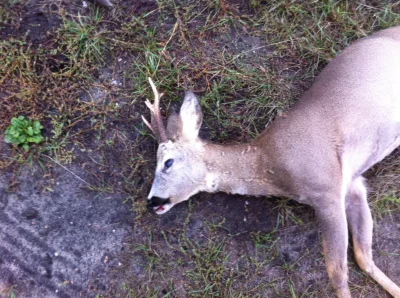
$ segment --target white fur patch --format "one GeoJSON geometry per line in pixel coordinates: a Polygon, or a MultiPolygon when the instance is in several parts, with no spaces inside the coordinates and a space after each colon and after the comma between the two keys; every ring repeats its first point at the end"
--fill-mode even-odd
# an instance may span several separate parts
{"type": "Polygon", "coordinates": [[[248,194],[248,190],[246,186],[242,185],[237,185],[233,190],[232,188],[232,193],[241,195],[245,195],[248,194]]]}
{"type": "Polygon", "coordinates": [[[218,188],[218,180],[216,175],[209,173],[207,173],[205,180],[206,187],[205,191],[211,192],[215,192],[218,188]]]}

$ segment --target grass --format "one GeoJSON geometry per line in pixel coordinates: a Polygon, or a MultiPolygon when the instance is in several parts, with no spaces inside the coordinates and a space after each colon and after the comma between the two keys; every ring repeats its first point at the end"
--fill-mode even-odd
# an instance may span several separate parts
{"type": "MultiPolygon", "coordinates": [[[[153,97],[146,77],[152,77],[160,91],[165,93],[162,102],[163,114],[180,101],[184,90],[191,89],[199,96],[205,117],[202,134],[213,141],[225,143],[250,141],[276,116],[286,111],[311,84],[315,76],[336,54],[353,41],[380,29],[400,24],[400,6],[398,2],[384,1],[377,2],[252,0],[248,4],[233,4],[226,0],[187,1],[184,6],[180,1],[160,0],[141,6],[119,4],[112,10],[91,6],[86,9],[56,1],[41,0],[32,7],[26,0],[19,0],[0,6],[0,31],[5,37],[0,42],[0,95],[6,109],[0,109],[0,131],[4,131],[11,118],[21,115],[38,120],[44,125],[44,144],[31,146],[28,152],[2,146],[0,168],[13,173],[11,188],[16,186],[21,165],[31,162],[39,162],[51,180],[51,167],[60,165],[67,168],[78,166],[84,186],[96,192],[122,192],[135,215],[135,227],[141,231],[135,238],[127,257],[142,263],[144,273],[126,278],[120,289],[128,297],[265,297],[266,293],[271,297],[327,297],[331,294],[318,244],[299,243],[300,250],[297,260],[284,260],[282,252],[290,242],[287,234],[297,239],[298,227],[303,232],[312,229],[306,221],[314,218],[309,210],[284,200],[275,201],[274,222],[263,225],[256,221],[252,222],[256,228],[241,229],[226,213],[199,210],[204,201],[183,206],[178,219],[168,224],[148,213],[143,202],[151,183],[156,143],[139,116],[148,114],[143,99],[153,97]],[[25,32],[26,23],[19,21],[26,7],[42,11],[59,20],[42,35],[42,42],[35,41],[35,33],[19,34],[17,28],[25,32]],[[299,272],[299,265],[302,261],[321,272],[299,272]],[[317,278],[316,284],[308,284],[308,275],[317,278]]],[[[372,195],[375,217],[386,218],[399,212],[399,169],[397,160],[392,159],[374,169],[375,174],[381,177],[374,186],[372,195]]],[[[240,207],[231,211],[240,213],[240,207]]]]}
{"type": "MultiPolygon", "coordinates": [[[[161,246],[153,247],[154,236],[153,232],[149,232],[147,244],[137,246],[134,250],[134,255],[142,255],[145,259],[147,276],[152,279],[159,279],[160,275],[165,279],[157,284],[166,285],[153,288],[154,294],[159,294],[163,291],[175,297],[177,292],[182,291],[182,287],[168,290],[167,276],[176,276],[178,271],[186,282],[180,286],[185,288],[186,295],[190,297],[249,297],[263,286],[257,280],[263,265],[275,258],[269,259],[260,258],[258,254],[260,250],[271,250],[279,240],[271,235],[263,237],[259,233],[253,237],[259,245],[254,253],[256,258],[240,256],[238,261],[233,254],[229,243],[233,241],[238,236],[230,235],[221,235],[221,230],[225,230],[223,224],[206,223],[203,238],[188,236],[187,227],[182,227],[177,233],[165,232],[157,233],[163,240],[161,246]],[[236,280],[242,280],[245,285],[237,287],[236,280]],[[269,240],[272,245],[268,249],[266,245],[269,240]]],[[[147,283],[138,288],[125,286],[132,297],[154,297],[149,292],[147,283]]]]}
{"type": "Polygon", "coordinates": [[[107,44],[103,36],[106,35],[106,31],[101,29],[102,25],[102,21],[104,14],[103,10],[98,7],[90,9],[89,15],[83,15],[71,16],[67,15],[63,17],[63,25],[57,30],[58,38],[60,42],[62,52],[71,57],[72,57],[75,62],[86,63],[97,63],[101,65],[104,60],[105,55],[107,55],[107,44]]]}

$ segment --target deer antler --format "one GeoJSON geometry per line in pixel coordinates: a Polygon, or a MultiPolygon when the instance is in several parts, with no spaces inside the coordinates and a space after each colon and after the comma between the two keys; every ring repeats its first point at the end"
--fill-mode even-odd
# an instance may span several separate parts
{"type": "Polygon", "coordinates": [[[158,142],[164,142],[168,140],[165,127],[163,123],[162,117],[160,111],[159,103],[163,93],[158,93],[158,92],[151,78],[149,77],[148,79],[154,94],[154,102],[153,104],[147,99],[145,103],[148,108],[150,109],[151,113],[151,125],[142,115],[142,118],[144,122],[151,130],[154,134],[158,142]]]}

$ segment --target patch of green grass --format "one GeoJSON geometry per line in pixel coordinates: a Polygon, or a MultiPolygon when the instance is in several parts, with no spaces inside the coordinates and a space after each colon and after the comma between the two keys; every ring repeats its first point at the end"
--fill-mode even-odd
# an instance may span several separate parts
{"type": "Polygon", "coordinates": [[[57,31],[63,53],[71,57],[76,61],[95,63],[95,62],[102,63],[104,62],[104,58],[107,53],[107,44],[105,39],[106,31],[102,26],[103,17],[104,17],[103,9],[99,7],[90,8],[90,13],[87,15],[78,14],[77,16],[64,16],[63,20],[63,24],[57,31]]]}
{"type": "Polygon", "coordinates": [[[377,201],[375,205],[376,211],[380,216],[381,217],[389,215],[390,216],[395,212],[399,212],[400,210],[400,198],[394,195],[385,195],[377,201]]]}
{"type": "Polygon", "coordinates": [[[251,235],[254,243],[255,251],[255,255],[260,258],[258,259],[262,262],[269,262],[274,258],[276,257],[275,251],[274,251],[279,241],[279,237],[275,237],[276,230],[274,230],[266,234],[260,232],[252,233],[252,235],[251,235]]]}
{"type": "Polygon", "coordinates": [[[148,265],[150,271],[154,267],[162,261],[161,256],[152,248],[152,244],[153,236],[151,232],[149,232],[148,240],[147,244],[140,245],[136,247],[135,251],[144,253],[148,261],[147,265],[148,265]]]}
{"type": "Polygon", "coordinates": [[[186,239],[185,243],[187,246],[185,253],[191,254],[194,268],[186,272],[186,276],[193,281],[195,287],[193,286],[188,290],[188,294],[192,297],[214,297],[229,296],[229,291],[233,281],[233,272],[228,270],[227,269],[229,254],[226,253],[225,248],[225,243],[226,239],[218,239],[218,243],[210,239],[204,244],[197,243],[186,239]]]}

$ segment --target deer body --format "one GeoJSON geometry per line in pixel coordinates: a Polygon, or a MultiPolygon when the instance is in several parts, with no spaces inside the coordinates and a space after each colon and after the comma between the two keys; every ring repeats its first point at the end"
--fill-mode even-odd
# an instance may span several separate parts
{"type": "MultiPolygon", "coordinates": [[[[194,93],[187,92],[179,114],[171,116],[159,147],[157,168],[154,182],[148,198],[149,204],[159,214],[165,213],[174,205],[201,191],[214,192],[218,191],[259,196],[286,196],[314,207],[322,230],[327,270],[338,297],[351,297],[347,282],[348,277],[347,266],[348,228],[352,235],[356,259],[360,267],[374,278],[386,290],[395,297],[400,298],[400,289],[372,261],[372,220],[362,175],[368,169],[389,154],[400,145],[400,27],[394,27],[359,40],[339,54],[319,75],[311,89],[302,96],[296,105],[283,116],[277,118],[260,136],[250,143],[227,146],[212,144],[197,138],[202,119],[201,110],[194,93]]],[[[154,111],[158,105],[158,99],[153,106],[147,105],[154,111]]],[[[161,129],[159,122],[156,128],[161,129]]]]}

